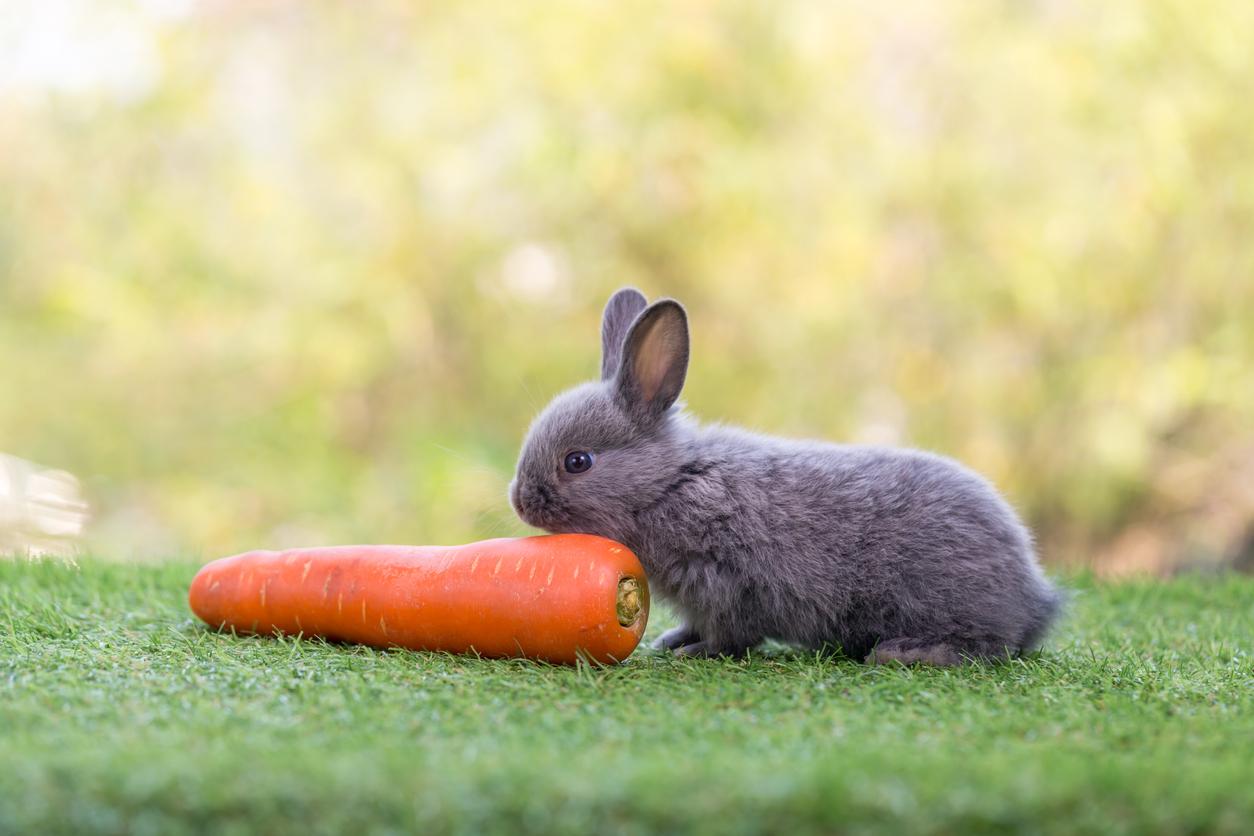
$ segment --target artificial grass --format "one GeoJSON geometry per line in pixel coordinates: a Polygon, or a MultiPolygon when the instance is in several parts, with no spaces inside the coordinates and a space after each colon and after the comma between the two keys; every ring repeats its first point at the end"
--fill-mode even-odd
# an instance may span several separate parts
{"type": "MultiPolygon", "coordinates": [[[[194,567],[0,562],[0,833],[544,833],[975,833],[1013,830],[1038,833],[1248,833],[1254,821],[1254,577],[1216,576],[1107,585],[1078,581],[1068,616],[1039,656],[1006,664],[952,670],[879,668],[775,648],[745,661],[679,660],[643,649],[616,669],[574,668],[216,634],[201,627],[186,610],[185,591],[194,567]]],[[[657,610],[649,637],[669,625],[657,610]]]]}

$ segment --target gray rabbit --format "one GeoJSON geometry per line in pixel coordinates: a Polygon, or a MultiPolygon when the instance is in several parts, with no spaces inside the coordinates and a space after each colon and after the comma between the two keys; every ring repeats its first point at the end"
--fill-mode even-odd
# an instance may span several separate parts
{"type": "Polygon", "coordinates": [[[812,648],[838,647],[847,655],[869,661],[955,665],[970,659],[1002,659],[1034,649],[1058,612],[1062,596],[1043,575],[1034,555],[1030,534],[988,481],[949,459],[919,451],[780,439],[723,426],[701,426],[677,405],[690,357],[687,316],[680,303],[666,298],[649,305],[639,291],[625,287],[609,300],[603,315],[601,380],[582,384],[556,397],[531,425],[509,493],[514,508],[525,522],[548,531],[593,533],[623,542],[638,555],[654,590],[678,609],[684,625],[663,634],[654,645],[688,656],[741,655],[767,637],[812,648]]]}

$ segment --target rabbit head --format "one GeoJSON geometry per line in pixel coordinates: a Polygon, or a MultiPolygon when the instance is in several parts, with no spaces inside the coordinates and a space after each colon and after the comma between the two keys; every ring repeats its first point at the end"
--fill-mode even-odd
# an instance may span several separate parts
{"type": "Polygon", "coordinates": [[[680,304],[667,298],[647,306],[645,296],[633,288],[625,288],[612,295],[603,314],[601,378],[561,393],[533,422],[524,443],[509,492],[511,503],[522,521],[548,531],[593,533],[624,540],[630,537],[633,512],[682,461],[684,429],[688,423],[677,402],[684,383],[689,357],[689,339],[686,313],[680,304]]]}

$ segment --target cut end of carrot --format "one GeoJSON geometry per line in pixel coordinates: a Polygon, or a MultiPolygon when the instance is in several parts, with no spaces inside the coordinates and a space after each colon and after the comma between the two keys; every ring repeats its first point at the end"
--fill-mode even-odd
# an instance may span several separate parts
{"type": "Polygon", "coordinates": [[[620,625],[626,627],[633,625],[640,617],[642,606],[641,588],[638,580],[632,577],[622,577],[618,583],[616,603],[617,618],[620,625]]]}

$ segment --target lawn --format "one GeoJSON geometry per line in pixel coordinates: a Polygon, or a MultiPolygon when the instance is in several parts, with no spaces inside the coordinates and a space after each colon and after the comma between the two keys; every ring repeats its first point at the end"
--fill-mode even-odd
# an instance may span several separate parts
{"type": "MultiPolygon", "coordinates": [[[[1249,833],[1254,826],[1254,577],[1221,576],[1106,585],[1077,580],[1069,617],[1036,658],[955,670],[875,668],[778,649],[741,661],[682,660],[641,650],[620,668],[571,668],[212,634],[190,618],[183,595],[193,570],[187,564],[156,567],[87,562],[79,567],[0,560],[0,832],[169,834],[188,833],[431,833],[858,832],[1249,833]]],[[[656,611],[651,636],[670,620],[656,611]]]]}

